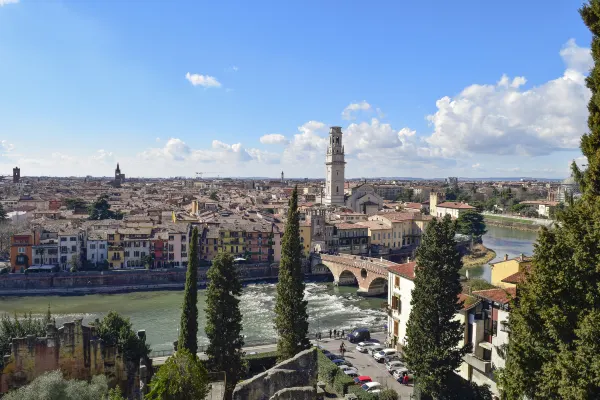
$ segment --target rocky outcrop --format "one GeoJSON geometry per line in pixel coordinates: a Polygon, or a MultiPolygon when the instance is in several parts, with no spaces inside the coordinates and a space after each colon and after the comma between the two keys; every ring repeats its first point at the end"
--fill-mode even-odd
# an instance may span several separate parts
{"type": "Polygon", "coordinates": [[[256,400],[271,399],[275,400],[300,399],[316,399],[317,369],[317,349],[313,348],[300,353],[294,357],[283,362],[277,365],[271,369],[237,385],[233,393],[233,400],[256,400]]]}

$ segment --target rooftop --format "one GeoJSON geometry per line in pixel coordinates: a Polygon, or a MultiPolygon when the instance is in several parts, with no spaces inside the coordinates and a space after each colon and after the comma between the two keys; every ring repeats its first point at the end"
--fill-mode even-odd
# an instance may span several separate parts
{"type": "Polygon", "coordinates": [[[484,299],[492,301],[501,304],[506,304],[510,302],[510,300],[516,297],[516,288],[505,288],[507,289],[499,288],[484,290],[477,291],[473,291],[472,294],[484,299]]]}

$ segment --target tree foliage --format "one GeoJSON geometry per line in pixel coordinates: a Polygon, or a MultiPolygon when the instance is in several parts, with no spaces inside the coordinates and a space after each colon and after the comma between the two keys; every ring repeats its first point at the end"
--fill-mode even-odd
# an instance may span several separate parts
{"type": "Polygon", "coordinates": [[[219,199],[218,195],[216,191],[212,191],[209,197],[209,198],[214,201],[219,201],[219,199]]]}
{"type": "Polygon", "coordinates": [[[280,264],[275,307],[275,325],[279,337],[277,347],[280,359],[285,360],[310,347],[308,336],[308,325],[307,302],[304,298],[305,285],[303,280],[302,263],[302,246],[300,242],[300,237],[297,187],[295,187],[289,202],[289,207],[285,229],[282,241],[282,253],[280,264]]]}
{"type": "Polygon", "coordinates": [[[146,400],[177,400],[204,399],[209,391],[208,379],[206,370],[201,362],[196,355],[191,353],[186,349],[179,349],[174,355],[168,358],[166,362],[158,371],[154,376],[150,384],[150,391],[145,397],[146,400]]]}
{"type": "Polygon", "coordinates": [[[89,219],[92,220],[117,219],[119,220],[123,218],[123,214],[119,211],[115,212],[110,210],[111,206],[108,202],[108,195],[101,195],[94,202],[90,207],[89,212],[89,219]]]}
{"type": "Polygon", "coordinates": [[[479,237],[486,233],[486,227],[484,219],[482,214],[474,210],[469,210],[460,214],[457,220],[457,231],[461,234],[479,237]]]}
{"type": "Polygon", "coordinates": [[[195,355],[198,349],[197,338],[198,330],[197,283],[197,277],[199,260],[197,251],[198,241],[198,230],[196,226],[193,230],[191,240],[189,246],[189,260],[187,270],[183,304],[180,325],[178,344],[178,349],[186,349],[195,355]]]}
{"type": "Polygon", "coordinates": [[[552,229],[542,228],[534,250],[533,266],[526,279],[519,287],[518,298],[510,315],[509,325],[511,332],[505,369],[501,375],[500,383],[507,399],[520,399],[526,396],[530,399],[591,399],[600,398],[600,272],[599,263],[600,251],[600,142],[600,0],[592,0],[579,10],[585,24],[592,33],[592,55],[595,65],[585,81],[592,94],[588,107],[589,115],[588,122],[589,132],[581,137],[581,151],[587,159],[587,170],[581,171],[573,164],[573,176],[582,189],[582,199],[575,202],[557,215],[558,224],[552,229]]]}
{"type": "Polygon", "coordinates": [[[462,289],[460,282],[459,271],[463,265],[454,240],[456,226],[448,215],[441,220],[434,218],[425,232],[421,246],[417,250],[415,277],[411,303],[412,308],[407,325],[407,345],[404,350],[408,367],[414,371],[419,388],[423,393],[436,398],[443,398],[442,394],[449,393],[455,371],[462,362],[462,358],[470,349],[470,343],[462,347],[457,347],[464,334],[464,326],[458,321],[454,319],[457,312],[461,310],[463,304],[456,302],[462,289]]]}
{"type": "MultiPolygon", "coordinates": [[[[9,354],[11,350],[11,343],[13,338],[22,338],[32,334],[36,337],[45,337],[47,325],[53,322],[49,308],[48,313],[42,318],[34,318],[31,313],[25,314],[19,318],[16,314],[11,318],[9,315],[5,314],[0,317],[0,352],[2,355],[9,354]]],[[[4,362],[3,357],[0,357],[0,372],[4,366],[4,362]]]]}
{"type": "Polygon", "coordinates": [[[140,359],[149,357],[150,349],[143,339],[139,338],[133,328],[129,318],[124,317],[114,311],[110,311],[101,321],[97,320],[95,324],[98,336],[108,345],[115,345],[123,356],[125,360],[133,363],[137,365],[140,359]]]}
{"type": "Polygon", "coordinates": [[[226,373],[227,389],[232,392],[236,384],[243,375],[245,371],[242,348],[244,344],[244,340],[241,334],[242,328],[242,316],[239,306],[240,301],[239,297],[242,293],[242,285],[230,254],[220,253],[214,260],[207,274],[209,282],[206,292],[206,306],[205,310],[207,319],[205,331],[210,342],[206,350],[208,358],[208,368],[215,372],[223,371],[226,373]]]}
{"type": "Polygon", "coordinates": [[[4,208],[2,204],[0,204],[0,222],[2,222],[6,221],[8,217],[7,218],[7,213],[4,208]]]}
{"type": "Polygon", "coordinates": [[[68,210],[84,209],[88,206],[87,205],[86,201],[80,198],[69,198],[65,199],[65,205],[68,210]]]}
{"type": "Polygon", "coordinates": [[[9,393],[3,397],[3,400],[104,400],[116,400],[119,398],[109,396],[108,379],[103,375],[94,376],[90,382],[79,380],[66,380],[58,369],[57,371],[48,372],[36,378],[29,384],[9,393]]]}

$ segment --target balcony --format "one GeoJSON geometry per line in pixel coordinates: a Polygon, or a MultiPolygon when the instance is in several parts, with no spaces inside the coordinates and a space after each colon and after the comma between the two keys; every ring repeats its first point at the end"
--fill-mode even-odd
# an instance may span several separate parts
{"type": "Polygon", "coordinates": [[[487,361],[478,357],[473,354],[466,354],[463,358],[463,360],[474,368],[486,374],[491,373],[492,369],[492,365],[491,360],[487,361]]]}

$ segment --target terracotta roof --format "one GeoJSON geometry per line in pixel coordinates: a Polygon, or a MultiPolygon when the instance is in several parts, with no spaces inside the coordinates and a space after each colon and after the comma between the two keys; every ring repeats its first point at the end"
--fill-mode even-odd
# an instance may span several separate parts
{"type": "Polygon", "coordinates": [[[524,274],[520,271],[516,273],[509,276],[502,280],[502,282],[508,283],[515,284],[521,283],[524,279],[524,274]]]}
{"type": "Polygon", "coordinates": [[[504,289],[500,288],[493,289],[483,290],[478,291],[474,291],[471,293],[482,298],[496,302],[502,304],[508,303],[511,299],[516,297],[516,288],[508,288],[504,289]]]}
{"type": "Polygon", "coordinates": [[[419,211],[422,207],[422,204],[420,203],[412,202],[408,202],[404,204],[404,207],[414,209],[418,209],[419,211]]]}
{"type": "Polygon", "coordinates": [[[469,294],[459,293],[457,302],[464,302],[462,310],[468,310],[474,307],[481,302],[480,301],[479,299],[473,296],[467,295],[469,294]]]}
{"type": "Polygon", "coordinates": [[[457,202],[443,202],[445,203],[438,204],[437,207],[447,208],[456,209],[475,209],[475,207],[473,207],[465,203],[457,202]]]}
{"type": "Polygon", "coordinates": [[[414,280],[415,276],[415,272],[416,262],[410,262],[408,263],[402,264],[394,266],[388,268],[388,272],[398,275],[410,280],[414,280]]]}

